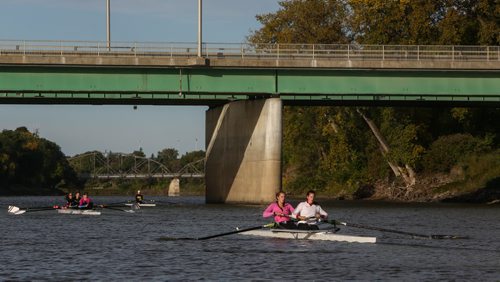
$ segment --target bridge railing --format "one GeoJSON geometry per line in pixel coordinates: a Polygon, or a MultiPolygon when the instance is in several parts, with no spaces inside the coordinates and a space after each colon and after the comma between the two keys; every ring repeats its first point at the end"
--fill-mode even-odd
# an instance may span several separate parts
{"type": "MultiPolygon", "coordinates": [[[[262,59],[285,60],[303,59],[310,60],[408,60],[417,61],[421,60],[456,61],[500,61],[500,46],[464,46],[442,45],[370,45],[348,44],[262,44],[240,43],[204,43],[202,53],[205,58],[236,59],[262,59]]],[[[48,55],[57,56],[107,56],[130,57],[197,57],[197,44],[188,42],[111,42],[110,48],[104,41],[80,41],[0,40],[0,55],[44,56],[48,55]]]]}

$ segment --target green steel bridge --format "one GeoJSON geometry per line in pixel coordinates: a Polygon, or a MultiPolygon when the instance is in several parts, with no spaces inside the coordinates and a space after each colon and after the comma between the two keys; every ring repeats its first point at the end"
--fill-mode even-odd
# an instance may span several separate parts
{"type": "Polygon", "coordinates": [[[0,104],[71,104],[198,105],[219,106],[231,101],[267,98],[280,98],[285,105],[427,105],[432,106],[437,104],[498,107],[500,103],[500,46],[425,46],[377,45],[251,44],[204,44],[202,57],[197,57],[197,43],[159,43],[113,42],[108,49],[105,42],[71,41],[16,41],[0,40],[0,104]]]}
{"type": "MultiPolygon", "coordinates": [[[[205,115],[206,149],[204,172],[207,203],[268,203],[281,188],[282,116],[283,105],[450,106],[500,107],[500,46],[427,46],[276,44],[205,44],[199,57],[196,43],[156,43],[114,42],[108,47],[106,42],[62,41],[0,41],[0,104],[94,104],[155,105],[201,105],[210,106],[205,115]]],[[[139,174],[107,174],[101,176],[123,175],[135,177],[139,174]]],[[[144,176],[151,177],[154,172],[145,173],[135,169],[144,176]]]]}
{"type": "Polygon", "coordinates": [[[142,157],[131,154],[119,154],[105,155],[94,152],[84,154],[68,158],[69,164],[78,172],[78,177],[82,179],[115,179],[119,178],[124,179],[166,178],[204,178],[204,164],[205,158],[186,164],[176,171],[173,171],[163,164],[150,158],[142,157]]]}

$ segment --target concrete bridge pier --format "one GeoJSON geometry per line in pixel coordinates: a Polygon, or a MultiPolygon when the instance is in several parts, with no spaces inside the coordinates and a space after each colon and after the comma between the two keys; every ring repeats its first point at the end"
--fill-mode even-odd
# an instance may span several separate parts
{"type": "Polygon", "coordinates": [[[205,168],[206,198],[206,203],[240,203],[255,204],[268,203],[274,199],[274,195],[281,188],[281,155],[282,133],[282,101],[278,98],[251,100],[231,102],[220,107],[209,109],[206,113],[206,164],[205,168]]]}
{"type": "Polygon", "coordinates": [[[169,185],[168,194],[168,196],[179,196],[180,194],[180,183],[179,178],[176,177],[172,179],[169,185]]]}

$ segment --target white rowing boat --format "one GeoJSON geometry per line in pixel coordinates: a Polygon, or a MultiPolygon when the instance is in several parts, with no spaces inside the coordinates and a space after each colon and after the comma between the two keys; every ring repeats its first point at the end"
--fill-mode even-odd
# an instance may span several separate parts
{"type": "Polygon", "coordinates": [[[94,210],[90,209],[57,209],[58,213],[63,214],[69,214],[88,215],[101,215],[101,212],[99,211],[94,210]]]}
{"type": "Polygon", "coordinates": [[[309,240],[318,240],[337,241],[346,242],[369,243],[376,243],[376,237],[372,237],[349,235],[345,235],[334,233],[330,231],[326,230],[302,230],[280,229],[257,229],[243,232],[239,234],[245,235],[249,235],[254,236],[276,238],[288,239],[309,240]]]}
{"type": "MultiPolygon", "coordinates": [[[[156,207],[156,204],[154,203],[139,203],[138,205],[141,207],[156,207]]],[[[135,203],[127,203],[124,205],[129,206],[133,206],[138,204],[135,203]]]]}

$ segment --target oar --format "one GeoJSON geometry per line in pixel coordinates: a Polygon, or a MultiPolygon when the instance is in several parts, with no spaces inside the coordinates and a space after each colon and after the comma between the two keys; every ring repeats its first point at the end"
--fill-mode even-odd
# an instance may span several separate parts
{"type": "Polygon", "coordinates": [[[104,204],[102,205],[111,206],[125,206],[125,202],[114,202],[116,203],[110,203],[104,204]]]}
{"type": "Polygon", "coordinates": [[[98,207],[114,210],[125,212],[132,213],[136,212],[135,211],[130,209],[131,210],[125,210],[118,208],[114,207],[114,206],[98,205],[98,207]]]}
{"type": "Polygon", "coordinates": [[[131,208],[131,209],[135,209],[136,210],[141,209],[140,203],[136,202],[133,202],[133,203],[129,201],[127,204],[123,204],[123,205],[131,208]]]}
{"type": "Polygon", "coordinates": [[[124,204],[100,204],[96,206],[99,207],[117,207],[128,208],[130,207],[124,204]]]}
{"type": "Polygon", "coordinates": [[[218,234],[204,237],[198,238],[196,239],[199,240],[203,240],[210,239],[218,237],[220,237],[228,235],[240,233],[248,231],[260,229],[265,228],[270,228],[275,226],[275,222],[259,226],[246,228],[242,229],[238,229],[234,231],[218,234]]]}
{"type": "Polygon", "coordinates": [[[23,214],[27,212],[46,211],[48,210],[59,209],[59,206],[43,207],[38,207],[24,208],[20,208],[16,206],[9,206],[8,209],[8,213],[18,215],[23,214]]]}
{"type": "Polygon", "coordinates": [[[432,239],[468,239],[468,237],[467,236],[445,235],[431,235],[421,234],[403,231],[396,230],[377,227],[363,225],[351,223],[348,223],[335,220],[327,220],[326,222],[330,223],[331,224],[336,224],[353,227],[356,228],[373,230],[392,233],[407,235],[415,237],[418,237],[432,239]]]}
{"type": "Polygon", "coordinates": [[[204,237],[192,238],[183,238],[165,237],[161,237],[160,240],[205,240],[223,236],[235,234],[244,232],[254,230],[265,228],[270,228],[275,226],[275,223],[269,223],[269,224],[252,227],[242,229],[238,229],[234,231],[218,234],[208,236],[204,237]]]}
{"type": "Polygon", "coordinates": [[[180,205],[180,203],[168,201],[158,200],[152,200],[151,204],[152,203],[160,204],[173,205],[180,205]]]}

